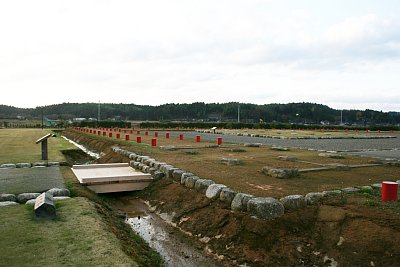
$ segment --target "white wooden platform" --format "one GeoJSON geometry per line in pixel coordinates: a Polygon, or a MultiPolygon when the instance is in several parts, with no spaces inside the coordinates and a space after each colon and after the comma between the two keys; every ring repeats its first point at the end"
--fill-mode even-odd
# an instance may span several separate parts
{"type": "Polygon", "coordinates": [[[111,164],[100,164],[78,165],[73,165],[72,170],[75,175],[81,184],[86,186],[91,190],[97,193],[103,193],[141,190],[151,183],[153,179],[150,174],[146,174],[138,171],[130,167],[128,163],[113,163],[111,164]]]}

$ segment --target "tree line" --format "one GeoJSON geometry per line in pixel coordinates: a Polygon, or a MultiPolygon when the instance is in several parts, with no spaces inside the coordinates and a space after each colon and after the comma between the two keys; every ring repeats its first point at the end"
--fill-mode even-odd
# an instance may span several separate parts
{"type": "Polygon", "coordinates": [[[337,110],[321,104],[311,103],[268,104],[260,105],[234,102],[226,103],[210,103],[196,102],[189,104],[165,104],[157,106],[128,104],[104,103],[65,103],[40,107],[24,109],[5,105],[0,105],[0,119],[14,118],[39,119],[43,113],[46,118],[62,120],[71,120],[75,118],[90,118],[97,119],[100,111],[100,120],[110,120],[125,121],[130,120],[153,121],[164,121],[221,122],[225,122],[256,123],[286,123],[301,124],[305,125],[310,124],[341,124],[374,125],[378,124],[397,125],[400,123],[400,112],[386,112],[371,110],[337,110]]]}

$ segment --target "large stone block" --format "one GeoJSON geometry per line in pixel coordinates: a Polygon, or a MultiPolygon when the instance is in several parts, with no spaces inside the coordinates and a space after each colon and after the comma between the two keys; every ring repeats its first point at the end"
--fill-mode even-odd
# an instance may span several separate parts
{"type": "Polygon", "coordinates": [[[263,197],[259,197],[257,198],[253,198],[248,201],[247,205],[247,209],[250,213],[258,218],[262,219],[271,220],[278,217],[282,216],[284,213],[284,207],[282,203],[275,199],[270,197],[262,198],[263,197]]]}
{"type": "Polygon", "coordinates": [[[220,197],[219,197],[221,201],[229,205],[231,205],[232,202],[237,193],[233,190],[227,187],[225,188],[223,188],[220,193],[220,197]]]}
{"type": "Polygon", "coordinates": [[[305,198],[308,205],[311,205],[316,204],[322,201],[322,200],[325,196],[325,194],[321,192],[312,192],[307,194],[306,194],[305,198]]]}
{"type": "Polygon", "coordinates": [[[178,169],[176,170],[174,170],[172,175],[173,179],[180,182],[181,178],[183,173],[185,173],[185,171],[178,169]]]}
{"type": "Polygon", "coordinates": [[[290,195],[280,199],[280,201],[287,210],[296,210],[305,207],[307,204],[305,197],[301,195],[290,195]]]}
{"type": "Polygon", "coordinates": [[[68,197],[70,196],[70,191],[68,189],[62,188],[53,188],[46,191],[49,193],[54,197],[59,197],[63,196],[68,197]]]}
{"type": "Polygon", "coordinates": [[[17,197],[13,194],[0,194],[0,202],[6,201],[10,201],[15,202],[17,201],[17,197]]]}
{"type": "Polygon", "coordinates": [[[205,194],[205,193],[207,189],[211,184],[215,184],[215,182],[211,180],[205,179],[198,179],[195,183],[195,189],[199,192],[205,194]]]}
{"type": "Polygon", "coordinates": [[[220,197],[221,190],[224,188],[226,188],[226,186],[222,184],[213,184],[209,186],[206,191],[206,197],[210,199],[216,199],[220,197]]]}
{"type": "Polygon", "coordinates": [[[186,181],[187,178],[191,176],[194,176],[194,174],[190,173],[183,173],[181,177],[180,183],[183,185],[185,185],[186,181]]]}
{"type": "Polygon", "coordinates": [[[266,166],[262,168],[262,173],[263,173],[269,176],[281,179],[286,179],[298,176],[299,174],[299,173],[298,169],[282,168],[274,168],[266,166]]]}
{"type": "Polygon", "coordinates": [[[16,168],[31,168],[32,164],[30,163],[17,163],[16,166],[16,168]]]}
{"type": "Polygon", "coordinates": [[[9,206],[18,205],[18,203],[13,201],[2,201],[4,202],[0,202],[0,207],[9,206]]]}
{"type": "Polygon", "coordinates": [[[196,181],[201,178],[197,177],[198,176],[190,176],[188,177],[187,178],[185,184],[186,187],[190,188],[194,188],[195,186],[196,181]]]}
{"type": "Polygon", "coordinates": [[[29,200],[32,199],[38,198],[37,197],[41,194],[39,193],[22,193],[17,196],[17,201],[20,203],[24,203],[29,200]]]}
{"type": "Polygon", "coordinates": [[[248,201],[252,198],[254,198],[254,196],[252,195],[241,193],[237,193],[232,201],[231,205],[231,209],[234,210],[243,211],[247,211],[247,205],[248,201]]]}

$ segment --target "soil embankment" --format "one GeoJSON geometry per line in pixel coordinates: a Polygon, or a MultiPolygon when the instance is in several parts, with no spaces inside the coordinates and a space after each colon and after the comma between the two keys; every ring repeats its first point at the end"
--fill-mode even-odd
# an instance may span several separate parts
{"type": "MultiPolygon", "coordinates": [[[[246,263],[251,266],[397,266],[400,261],[400,253],[398,247],[400,239],[400,209],[398,204],[383,204],[379,202],[375,202],[360,195],[354,195],[343,198],[329,200],[320,205],[310,206],[298,211],[286,212],[284,216],[272,221],[266,221],[253,218],[247,214],[230,210],[222,203],[218,201],[211,201],[203,195],[188,189],[168,179],[163,179],[153,183],[149,188],[141,192],[130,195],[125,194],[115,200],[115,207],[120,208],[121,203],[126,203],[131,198],[139,197],[149,202],[157,212],[169,214],[172,222],[185,232],[191,233],[196,244],[200,240],[201,248],[220,260],[221,264],[228,266],[233,266],[246,263]]],[[[109,141],[71,132],[67,135],[76,141],[105,154],[99,162],[129,162],[129,159],[112,152],[111,147],[113,143],[109,141]]]]}

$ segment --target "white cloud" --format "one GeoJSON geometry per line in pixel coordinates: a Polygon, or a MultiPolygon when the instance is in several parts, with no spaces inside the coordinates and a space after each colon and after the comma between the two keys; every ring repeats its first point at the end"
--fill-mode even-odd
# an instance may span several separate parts
{"type": "Polygon", "coordinates": [[[159,1],[146,1],[34,1],[5,1],[0,3],[0,88],[13,92],[2,96],[0,103],[24,107],[65,102],[84,102],[91,101],[136,103],[141,104],[159,104],[167,102],[192,102],[196,101],[213,102],[239,101],[256,103],[308,101],[355,107],[370,103],[362,97],[378,90],[386,97],[372,96],[383,109],[393,109],[390,98],[399,99],[395,89],[400,85],[396,77],[400,66],[400,25],[398,17],[388,16],[378,8],[367,13],[346,11],[346,15],[317,3],[299,5],[296,1],[159,1]],[[335,97],[337,92],[342,95],[349,94],[350,101],[341,101],[335,97]],[[38,91],[47,97],[36,97],[38,91]],[[21,95],[31,95],[22,100],[21,95]]]}

